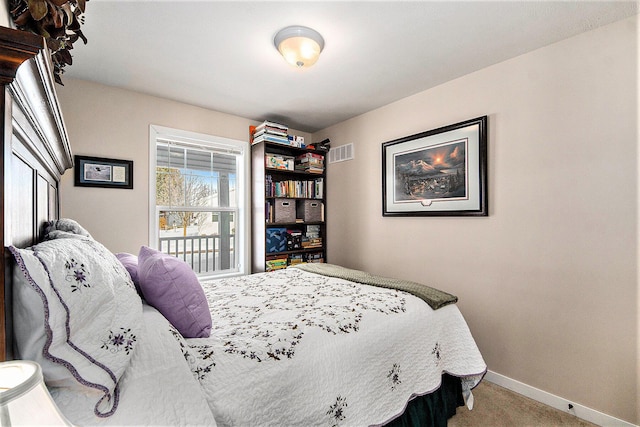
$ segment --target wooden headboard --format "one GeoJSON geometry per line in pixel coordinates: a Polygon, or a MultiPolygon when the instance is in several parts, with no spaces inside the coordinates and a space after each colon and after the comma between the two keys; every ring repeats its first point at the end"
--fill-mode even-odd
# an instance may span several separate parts
{"type": "Polygon", "coordinates": [[[3,262],[0,267],[0,354],[0,360],[13,359],[13,346],[11,298],[12,259],[6,246],[27,247],[38,241],[43,223],[59,217],[59,182],[64,171],[73,166],[72,155],[63,119],[56,96],[49,53],[42,37],[23,31],[0,27],[0,81],[4,87],[0,95],[2,140],[2,148],[0,166],[0,178],[3,191],[0,200],[0,237],[3,262]]]}

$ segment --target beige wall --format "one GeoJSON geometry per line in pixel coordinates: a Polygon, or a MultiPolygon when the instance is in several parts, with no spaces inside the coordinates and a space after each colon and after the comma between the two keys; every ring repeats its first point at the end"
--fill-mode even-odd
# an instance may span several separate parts
{"type": "Polygon", "coordinates": [[[638,285],[637,281],[638,255],[637,61],[636,18],[616,23],[496,65],[384,107],[314,134],[315,141],[329,136],[333,146],[354,143],[356,159],[328,166],[328,257],[330,262],[421,282],[458,294],[461,306],[490,370],[637,425],[640,421],[638,410],[638,285]],[[489,115],[489,218],[396,218],[381,216],[381,143],[483,115],[489,115]]]}
{"type": "MultiPolygon", "coordinates": [[[[124,251],[137,253],[141,245],[148,245],[149,185],[149,128],[151,124],[239,140],[247,141],[249,126],[256,123],[247,119],[200,108],[168,100],[85,81],[71,79],[63,76],[64,86],[57,89],[74,154],[134,160],[134,190],[77,187],[73,185],[73,171],[69,170],[63,175],[61,193],[61,216],[76,219],[91,232],[93,236],[114,252],[124,251]]],[[[297,133],[311,138],[309,134],[297,133]]]]}
{"type": "Polygon", "coordinates": [[[4,2],[0,2],[0,26],[9,27],[13,26],[11,25],[10,24],[11,20],[8,8],[8,2],[6,1],[2,1],[4,2]]]}

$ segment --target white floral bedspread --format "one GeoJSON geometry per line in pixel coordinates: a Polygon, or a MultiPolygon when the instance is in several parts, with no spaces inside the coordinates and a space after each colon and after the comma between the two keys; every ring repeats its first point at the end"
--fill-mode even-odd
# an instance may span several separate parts
{"type": "Polygon", "coordinates": [[[426,394],[439,388],[442,372],[466,378],[462,386],[468,390],[478,384],[487,368],[457,306],[449,305],[434,311],[424,301],[401,291],[373,287],[294,269],[287,269],[274,272],[203,282],[213,318],[213,329],[209,339],[186,339],[175,333],[193,373],[198,378],[219,426],[358,426],[384,424],[401,413],[412,396],[426,394]]]}

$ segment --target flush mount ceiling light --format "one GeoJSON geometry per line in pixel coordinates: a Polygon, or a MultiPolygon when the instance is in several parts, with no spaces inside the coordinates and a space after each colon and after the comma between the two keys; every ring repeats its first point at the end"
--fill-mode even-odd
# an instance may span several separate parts
{"type": "Polygon", "coordinates": [[[298,68],[306,68],[312,66],[317,60],[324,46],[324,41],[321,35],[316,31],[310,28],[302,26],[289,26],[279,31],[274,38],[274,45],[288,63],[298,68]]]}

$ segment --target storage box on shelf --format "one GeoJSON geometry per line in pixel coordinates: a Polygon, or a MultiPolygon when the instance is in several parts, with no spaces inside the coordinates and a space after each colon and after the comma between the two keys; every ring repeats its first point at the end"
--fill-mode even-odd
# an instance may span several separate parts
{"type": "Polygon", "coordinates": [[[326,224],[325,213],[326,175],[324,166],[326,151],[305,149],[303,137],[288,135],[285,143],[284,133],[287,126],[267,121],[256,129],[261,129],[258,137],[251,136],[252,144],[252,272],[274,270],[302,262],[326,262],[326,224]]]}
{"type": "Polygon", "coordinates": [[[274,253],[285,252],[287,249],[287,232],[286,228],[274,227],[276,228],[266,228],[266,253],[274,253]]]}
{"type": "Polygon", "coordinates": [[[265,218],[267,223],[289,223],[296,222],[296,210],[297,212],[296,200],[289,199],[285,198],[276,198],[272,201],[270,200],[266,203],[273,206],[273,214],[265,218]]]}
{"type": "Polygon", "coordinates": [[[267,168],[287,170],[295,170],[295,158],[290,156],[285,156],[273,154],[268,154],[265,158],[267,168]]]}
{"type": "Polygon", "coordinates": [[[305,222],[318,222],[323,221],[323,205],[321,201],[315,200],[311,200],[305,199],[297,202],[296,207],[296,218],[300,218],[305,222]]]}

